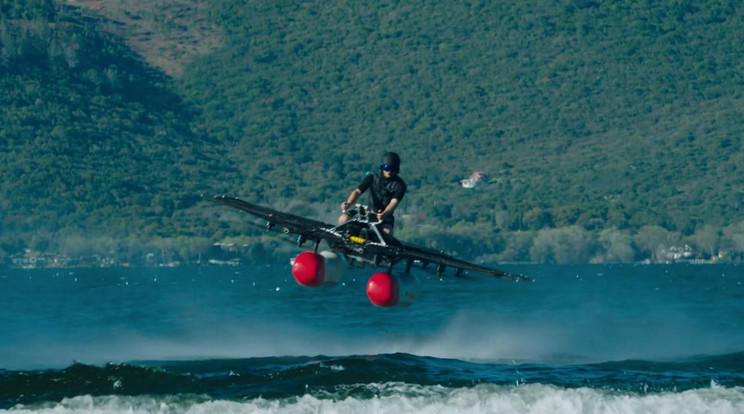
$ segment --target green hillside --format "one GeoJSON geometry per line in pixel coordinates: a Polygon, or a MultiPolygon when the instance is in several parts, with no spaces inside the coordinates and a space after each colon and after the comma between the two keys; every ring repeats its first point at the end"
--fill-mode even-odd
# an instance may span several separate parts
{"type": "Polygon", "coordinates": [[[708,257],[724,252],[737,261],[744,251],[742,120],[744,81],[744,10],[734,1],[616,2],[568,1],[480,2],[384,1],[369,5],[333,0],[321,3],[213,1],[206,10],[184,0],[161,7],[155,2],[114,10],[110,4],[98,11],[65,6],[48,0],[2,2],[0,78],[3,110],[0,246],[7,255],[26,247],[41,250],[84,250],[92,245],[133,256],[155,248],[191,259],[214,241],[230,239],[257,244],[240,216],[197,201],[201,192],[232,193],[253,201],[333,221],[338,205],[385,150],[400,152],[409,192],[399,211],[399,238],[490,260],[555,262],[661,260],[672,245],[692,244],[697,256],[708,257]],[[180,69],[151,67],[182,50],[197,50],[180,69]],[[205,18],[220,31],[212,49],[191,43],[204,36],[205,18]],[[458,183],[475,171],[488,173],[488,179],[469,190],[458,183]]]}
{"type": "Polygon", "coordinates": [[[208,172],[227,167],[219,162],[221,148],[209,135],[192,129],[197,111],[184,105],[169,80],[148,66],[119,40],[97,30],[93,21],[78,18],[72,11],[58,10],[50,1],[22,2],[3,2],[2,12],[3,56],[0,74],[3,127],[0,131],[2,178],[0,182],[1,252],[14,253],[25,248],[75,254],[109,254],[112,250],[127,260],[155,240],[202,231],[204,223],[195,224],[195,218],[184,217],[183,210],[200,202],[199,193],[221,186],[208,172]]]}
{"type": "Polygon", "coordinates": [[[246,176],[263,181],[246,183],[239,191],[262,201],[292,196],[321,201],[340,194],[386,147],[403,153],[405,176],[414,186],[405,208],[432,212],[432,204],[442,204],[435,219],[486,220],[493,209],[509,212],[508,230],[519,227],[518,216],[546,217],[521,223],[528,228],[569,225],[635,227],[653,223],[690,235],[702,222],[719,226],[744,219],[741,164],[742,67],[742,12],[731,6],[687,3],[567,2],[548,5],[543,2],[467,2],[460,4],[427,1],[387,2],[366,6],[335,2],[299,6],[292,3],[252,2],[250,7],[222,0],[217,18],[226,30],[225,48],[195,61],[184,77],[184,95],[194,104],[205,109],[205,116],[217,137],[233,145],[230,158],[239,162],[246,176]],[[476,193],[455,188],[457,181],[475,170],[487,171],[494,183],[476,193]],[[282,168],[289,157],[294,168],[282,168]]]}

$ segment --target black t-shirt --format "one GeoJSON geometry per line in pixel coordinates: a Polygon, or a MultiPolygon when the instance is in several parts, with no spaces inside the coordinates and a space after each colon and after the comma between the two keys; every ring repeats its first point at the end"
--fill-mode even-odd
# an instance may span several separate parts
{"type": "Polygon", "coordinates": [[[363,193],[370,188],[369,204],[377,211],[384,210],[393,198],[395,198],[401,201],[406,191],[407,187],[404,181],[397,175],[388,179],[371,171],[365,177],[358,189],[363,193]]]}

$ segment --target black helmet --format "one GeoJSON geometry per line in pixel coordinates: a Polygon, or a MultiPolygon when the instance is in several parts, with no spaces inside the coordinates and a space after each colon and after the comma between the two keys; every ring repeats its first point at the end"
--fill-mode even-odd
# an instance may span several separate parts
{"type": "Polygon", "coordinates": [[[398,173],[400,169],[400,157],[396,153],[392,152],[386,152],[383,156],[380,165],[381,169],[390,171],[396,173],[398,173]]]}

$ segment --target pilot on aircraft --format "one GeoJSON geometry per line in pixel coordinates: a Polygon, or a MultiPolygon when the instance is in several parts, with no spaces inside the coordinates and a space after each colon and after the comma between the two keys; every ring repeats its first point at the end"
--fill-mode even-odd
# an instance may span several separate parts
{"type": "Polygon", "coordinates": [[[341,224],[347,221],[350,217],[345,211],[356,202],[363,193],[369,189],[369,207],[377,212],[377,219],[382,222],[381,229],[387,235],[392,235],[394,220],[393,213],[406,192],[407,185],[398,175],[400,167],[400,158],[395,152],[385,152],[379,165],[380,173],[368,172],[362,182],[341,205],[344,212],[339,218],[338,223],[341,224]]]}

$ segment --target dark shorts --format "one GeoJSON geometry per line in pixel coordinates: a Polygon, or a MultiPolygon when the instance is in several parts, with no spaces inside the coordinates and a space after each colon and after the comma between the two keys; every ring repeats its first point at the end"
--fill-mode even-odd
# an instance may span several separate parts
{"type": "Polygon", "coordinates": [[[391,228],[394,227],[395,220],[394,216],[390,215],[389,215],[382,220],[382,225],[389,225],[391,228]]]}

